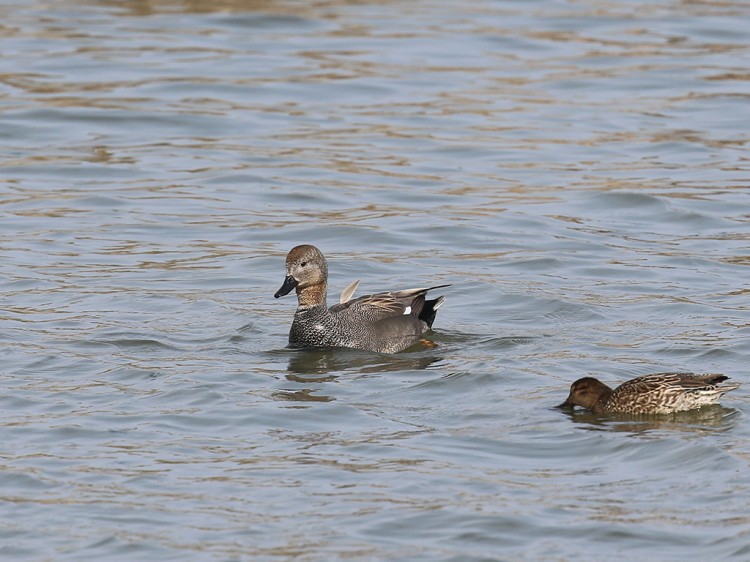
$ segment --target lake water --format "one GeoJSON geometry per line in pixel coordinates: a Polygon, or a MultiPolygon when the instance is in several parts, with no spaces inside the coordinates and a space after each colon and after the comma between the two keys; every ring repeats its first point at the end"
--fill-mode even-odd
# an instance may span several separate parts
{"type": "Polygon", "coordinates": [[[738,0],[362,1],[220,0],[7,0],[0,5],[0,533],[2,560],[379,561],[750,560],[750,111],[750,4],[738,0]],[[298,243],[315,243],[329,259],[331,301],[355,278],[363,293],[450,282],[434,328],[437,348],[388,356],[352,351],[291,351],[284,348],[296,300],[272,298],[283,280],[285,252],[298,243]],[[667,370],[723,373],[744,385],[717,405],[671,418],[626,420],[555,411],[574,379],[592,374],[613,385],[638,375],[667,370]]]}

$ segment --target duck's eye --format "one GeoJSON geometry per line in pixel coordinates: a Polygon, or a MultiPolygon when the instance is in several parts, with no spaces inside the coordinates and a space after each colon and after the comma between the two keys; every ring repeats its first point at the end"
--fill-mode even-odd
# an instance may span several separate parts
{"type": "Polygon", "coordinates": [[[301,268],[302,267],[306,267],[307,263],[307,262],[304,261],[300,263],[301,268]]]}

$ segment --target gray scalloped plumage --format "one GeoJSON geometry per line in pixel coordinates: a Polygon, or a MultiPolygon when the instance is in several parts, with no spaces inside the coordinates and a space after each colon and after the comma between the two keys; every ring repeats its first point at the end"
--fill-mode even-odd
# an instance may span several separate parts
{"type": "Polygon", "coordinates": [[[295,290],[298,298],[298,305],[289,334],[289,347],[301,348],[342,347],[362,349],[385,353],[394,353],[408,348],[422,341],[422,337],[431,327],[437,311],[445,300],[443,296],[429,300],[425,299],[427,291],[448,286],[444,285],[379,293],[351,299],[358,282],[350,284],[342,293],[340,302],[328,308],[326,303],[328,270],[325,256],[313,245],[299,245],[290,250],[286,259],[286,277],[282,287],[273,295],[277,298],[295,290]]]}

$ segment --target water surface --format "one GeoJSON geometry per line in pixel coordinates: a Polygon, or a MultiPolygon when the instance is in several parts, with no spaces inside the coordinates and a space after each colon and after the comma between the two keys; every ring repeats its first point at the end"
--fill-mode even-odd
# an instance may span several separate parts
{"type": "Polygon", "coordinates": [[[0,8],[0,354],[0,490],[0,555],[7,560],[406,560],[413,561],[746,559],[750,553],[750,430],[748,424],[750,205],[747,103],[750,96],[748,6],[743,2],[470,1],[466,2],[104,1],[6,2],[0,8]],[[435,326],[436,349],[386,356],[346,350],[305,352],[284,349],[295,299],[275,299],[287,250],[299,243],[314,243],[329,257],[331,300],[355,278],[362,292],[451,283],[435,326]],[[719,372],[746,384],[716,406],[669,418],[624,420],[554,410],[578,376],[595,375],[610,383],[664,370],[719,372]]]}

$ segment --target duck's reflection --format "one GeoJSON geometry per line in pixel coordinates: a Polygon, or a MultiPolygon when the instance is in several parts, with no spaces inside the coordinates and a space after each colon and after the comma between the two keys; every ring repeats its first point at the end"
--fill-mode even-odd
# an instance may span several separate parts
{"type": "Polygon", "coordinates": [[[274,399],[303,402],[328,402],[335,399],[320,392],[325,388],[321,384],[334,382],[340,377],[348,374],[367,375],[408,370],[422,370],[440,362],[443,358],[434,354],[434,350],[411,352],[389,355],[351,349],[337,348],[330,349],[286,350],[289,354],[287,369],[286,380],[295,383],[295,388],[278,390],[273,393],[274,399]],[[300,384],[305,385],[301,388],[296,387],[300,384]]]}
{"type": "Polygon", "coordinates": [[[273,393],[273,397],[277,400],[282,400],[296,402],[329,402],[335,400],[331,397],[326,395],[312,394],[317,390],[310,388],[305,388],[297,390],[285,390],[287,389],[278,390],[273,393]]]}
{"type": "Polygon", "coordinates": [[[640,433],[653,430],[668,430],[700,432],[704,430],[713,431],[727,431],[735,427],[740,413],[737,409],[716,404],[692,410],[668,414],[635,415],[613,414],[596,414],[584,409],[569,410],[564,412],[573,422],[588,426],[587,429],[640,433]]]}
{"type": "Polygon", "coordinates": [[[332,349],[291,350],[287,369],[289,373],[287,379],[300,381],[302,375],[305,381],[309,381],[311,376],[330,376],[334,373],[354,372],[370,374],[406,370],[421,370],[441,361],[442,357],[435,355],[432,351],[394,354],[389,355],[351,349],[331,348],[332,349]]]}

